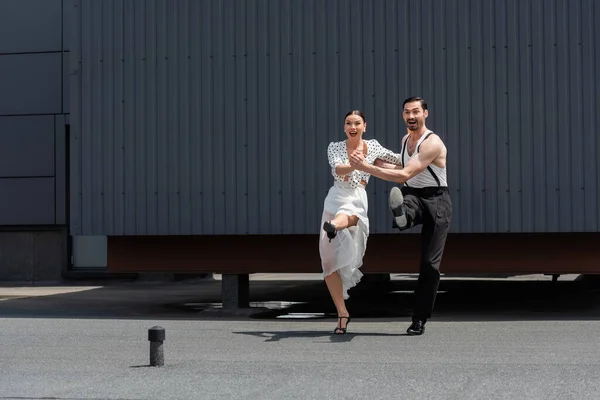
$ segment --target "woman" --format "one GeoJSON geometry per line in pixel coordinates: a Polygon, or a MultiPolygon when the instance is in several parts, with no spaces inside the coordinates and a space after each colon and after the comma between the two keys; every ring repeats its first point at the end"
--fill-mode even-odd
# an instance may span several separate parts
{"type": "Polygon", "coordinates": [[[366,130],[366,121],[362,111],[354,110],[346,113],[344,127],[347,139],[342,141],[330,143],[328,147],[328,158],[334,182],[325,199],[321,223],[322,227],[319,249],[321,257],[324,279],[337,310],[338,324],[333,333],[344,334],[351,319],[345,305],[345,300],[349,297],[347,291],[358,283],[363,275],[360,271],[369,233],[368,204],[366,188],[370,175],[352,168],[349,162],[349,154],[358,151],[365,155],[366,162],[373,164],[377,159],[396,164],[400,164],[400,156],[381,146],[376,139],[363,140],[362,136],[366,130]]]}

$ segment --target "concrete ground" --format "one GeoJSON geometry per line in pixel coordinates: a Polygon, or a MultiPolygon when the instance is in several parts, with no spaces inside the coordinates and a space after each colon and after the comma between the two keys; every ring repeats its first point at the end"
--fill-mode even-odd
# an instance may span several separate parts
{"type": "Polygon", "coordinates": [[[264,307],[263,312],[251,316],[219,314],[220,278],[177,282],[146,281],[80,282],[73,284],[24,286],[2,285],[0,293],[0,398],[111,399],[392,399],[416,397],[430,399],[514,399],[597,399],[600,392],[600,293],[596,285],[577,281],[575,276],[562,276],[556,283],[546,276],[496,277],[443,277],[434,314],[421,338],[404,335],[409,322],[414,276],[395,275],[388,284],[362,284],[353,291],[347,305],[353,317],[348,335],[331,335],[335,323],[333,307],[319,275],[252,275],[251,280],[251,306],[264,307]],[[158,324],[166,329],[165,367],[149,367],[148,328],[158,324]]]}

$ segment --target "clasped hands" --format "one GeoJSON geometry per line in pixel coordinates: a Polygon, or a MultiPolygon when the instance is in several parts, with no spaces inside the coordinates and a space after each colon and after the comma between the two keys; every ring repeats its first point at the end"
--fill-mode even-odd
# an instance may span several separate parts
{"type": "Polygon", "coordinates": [[[351,167],[357,170],[363,171],[364,169],[367,165],[365,161],[365,158],[362,151],[359,149],[355,149],[349,156],[349,160],[351,167]]]}

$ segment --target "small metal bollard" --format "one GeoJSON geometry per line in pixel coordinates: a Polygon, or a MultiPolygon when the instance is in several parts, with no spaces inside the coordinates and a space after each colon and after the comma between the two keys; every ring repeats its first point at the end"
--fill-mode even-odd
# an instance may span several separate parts
{"type": "Polygon", "coordinates": [[[164,366],[164,358],[163,343],[165,339],[165,329],[159,326],[154,326],[148,330],[148,339],[150,342],[150,366],[164,366]]]}

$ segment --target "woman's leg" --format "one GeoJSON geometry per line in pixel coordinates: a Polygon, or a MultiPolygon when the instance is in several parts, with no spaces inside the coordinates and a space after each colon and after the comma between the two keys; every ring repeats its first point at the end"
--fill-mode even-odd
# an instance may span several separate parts
{"type": "MultiPolygon", "coordinates": [[[[346,307],[344,298],[343,293],[343,287],[341,278],[337,271],[325,277],[325,281],[333,301],[336,308],[338,317],[349,317],[349,313],[346,307]]],[[[337,328],[346,328],[348,320],[344,318],[340,319],[338,318],[337,328]]]]}
{"type": "Polygon", "coordinates": [[[354,215],[349,215],[341,213],[338,213],[333,220],[329,221],[335,226],[337,232],[338,231],[342,230],[348,227],[356,226],[359,220],[358,216],[354,215]]]}
{"type": "MultiPolygon", "coordinates": [[[[337,271],[336,271],[325,277],[325,281],[335,306],[339,317],[348,317],[349,313],[345,305],[345,302],[343,294],[343,285],[342,280],[337,271]]],[[[357,215],[350,215],[339,213],[329,222],[335,226],[336,231],[340,231],[346,228],[358,225],[357,224],[359,219],[357,215]]],[[[348,322],[347,318],[338,319],[338,328],[346,328],[348,322]]]]}

